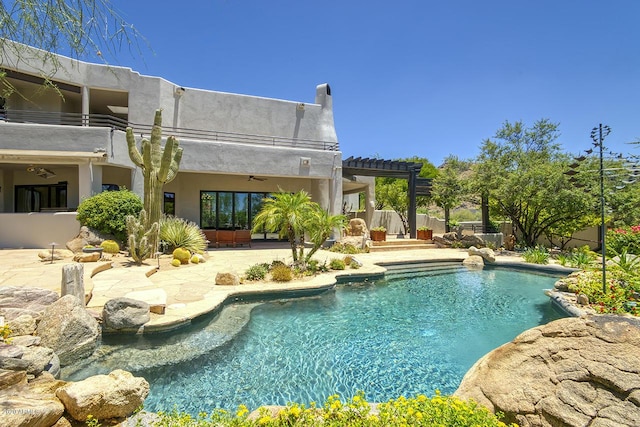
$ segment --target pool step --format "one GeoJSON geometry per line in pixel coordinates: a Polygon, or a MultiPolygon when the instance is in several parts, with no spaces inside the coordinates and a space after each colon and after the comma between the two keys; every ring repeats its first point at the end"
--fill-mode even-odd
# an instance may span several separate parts
{"type": "Polygon", "coordinates": [[[373,241],[369,252],[379,252],[399,250],[409,250],[432,249],[437,247],[432,240],[403,239],[402,239],[391,239],[393,240],[381,241],[373,241]]]}
{"type": "Polygon", "coordinates": [[[395,279],[407,277],[428,276],[444,274],[454,272],[462,268],[461,260],[459,261],[438,261],[422,262],[382,265],[387,269],[386,278],[395,279]]]}

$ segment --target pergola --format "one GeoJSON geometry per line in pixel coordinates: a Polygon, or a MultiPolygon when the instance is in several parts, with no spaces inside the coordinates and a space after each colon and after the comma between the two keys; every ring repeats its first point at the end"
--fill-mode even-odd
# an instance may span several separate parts
{"type": "Polygon", "coordinates": [[[357,176],[363,176],[386,177],[408,179],[409,203],[408,211],[410,234],[410,238],[416,238],[416,212],[417,208],[416,201],[416,196],[427,196],[431,194],[431,179],[418,177],[423,163],[378,159],[364,158],[352,156],[342,161],[342,169],[344,177],[357,176]]]}

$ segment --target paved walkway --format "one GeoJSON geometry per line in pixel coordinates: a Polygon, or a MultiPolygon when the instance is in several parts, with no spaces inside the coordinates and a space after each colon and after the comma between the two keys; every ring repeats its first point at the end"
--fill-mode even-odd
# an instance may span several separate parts
{"type": "MultiPolygon", "coordinates": [[[[360,268],[322,274],[286,283],[247,283],[236,286],[215,286],[216,273],[231,271],[241,276],[250,265],[278,260],[290,262],[291,251],[287,244],[277,243],[254,243],[252,247],[211,249],[205,254],[207,261],[203,264],[175,267],[166,264],[171,255],[161,257],[161,268],[157,269],[157,260],[149,260],[140,267],[126,263],[127,258],[122,255],[114,257],[113,267],[100,272],[91,277],[93,271],[104,267],[105,263],[85,263],[85,287],[92,295],[88,308],[100,313],[105,303],[112,298],[127,296],[151,302],[166,303],[165,314],[152,314],[151,321],[145,325],[145,332],[171,329],[189,322],[193,318],[215,310],[229,297],[245,293],[260,293],[317,289],[333,286],[336,275],[354,274],[359,275],[381,273],[386,270],[376,263],[429,260],[464,259],[467,255],[466,250],[456,249],[425,249],[379,252],[355,255],[364,265],[360,268]]],[[[46,288],[60,293],[63,266],[73,262],[70,258],[53,262],[40,260],[37,254],[43,250],[28,249],[18,250],[0,250],[0,286],[18,286],[46,288]]],[[[345,256],[341,254],[321,250],[313,257],[322,262],[345,256]]],[[[520,259],[512,257],[501,257],[501,262],[512,262],[520,259]]]]}

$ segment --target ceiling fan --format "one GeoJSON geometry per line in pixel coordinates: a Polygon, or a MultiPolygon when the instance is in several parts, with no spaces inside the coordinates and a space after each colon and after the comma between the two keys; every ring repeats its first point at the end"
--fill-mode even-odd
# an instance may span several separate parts
{"type": "Polygon", "coordinates": [[[46,179],[49,178],[56,176],[56,174],[52,171],[48,169],[41,167],[31,165],[26,168],[27,172],[35,173],[38,176],[46,179]]]}
{"type": "Polygon", "coordinates": [[[248,179],[248,181],[266,181],[266,178],[262,178],[254,176],[255,175],[250,175],[248,179]]]}

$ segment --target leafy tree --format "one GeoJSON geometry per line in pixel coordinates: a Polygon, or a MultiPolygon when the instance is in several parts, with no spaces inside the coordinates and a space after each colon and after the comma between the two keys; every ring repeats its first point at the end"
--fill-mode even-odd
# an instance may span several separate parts
{"type": "Polygon", "coordinates": [[[444,209],[444,216],[446,231],[449,231],[449,219],[450,209],[458,206],[468,191],[468,185],[466,179],[462,178],[462,174],[470,169],[470,163],[459,159],[455,156],[448,156],[445,160],[443,167],[441,167],[436,177],[433,181],[432,190],[432,201],[438,206],[444,209]]]}
{"type": "MultiPolygon", "coordinates": [[[[409,232],[408,215],[409,196],[408,191],[408,179],[384,177],[376,177],[375,182],[375,194],[376,202],[375,209],[380,210],[387,208],[393,209],[398,215],[402,223],[405,234],[409,232]]],[[[419,173],[419,177],[426,178],[433,178],[437,175],[437,170],[433,164],[426,159],[417,157],[410,157],[412,158],[397,159],[397,161],[420,163],[423,165],[419,173]]],[[[429,197],[419,196],[416,201],[417,207],[426,207],[429,203],[429,197]]]]}
{"type": "MultiPolygon", "coordinates": [[[[110,0],[63,0],[55,1],[33,0],[0,1],[0,62],[6,66],[10,66],[9,58],[16,58],[27,61],[36,68],[39,64],[41,75],[49,87],[54,85],[49,79],[61,66],[55,54],[60,54],[74,58],[97,57],[108,63],[111,57],[115,58],[122,46],[140,51],[140,46],[138,42],[141,38],[135,28],[124,20],[112,6],[110,0]]],[[[0,72],[0,83],[4,83],[4,97],[16,89],[7,81],[5,73],[0,72]]]]}
{"type": "MultiPolygon", "coordinates": [[[[493,140],[488,139],[483,142],[480,154],[474,167],[474,189],[480,194],[487,194],[490,198],[490,209],[492,213],[510,219],[525,245],[531,247],[535,246],[538,238],[554,229],[566,228],[571,222],[577,226],[580,220],[593,213],[594,196],[588,192],[577,191],[569,181],[569,177],[562,172],[568,171],[569,157],[561,152],[557,142],[559,125],[544,119],[538,121],[530,128],[526,128],[522,122],[511,123],[507,122],[498,130],[493,140]]],[[[583,179],[593,179],[585,174],[583,179]]]]}

